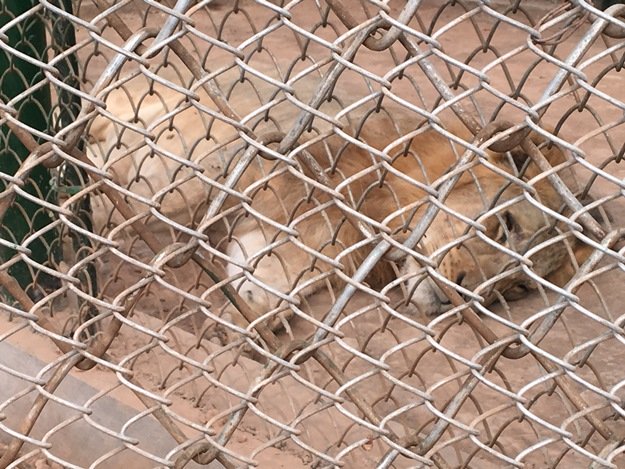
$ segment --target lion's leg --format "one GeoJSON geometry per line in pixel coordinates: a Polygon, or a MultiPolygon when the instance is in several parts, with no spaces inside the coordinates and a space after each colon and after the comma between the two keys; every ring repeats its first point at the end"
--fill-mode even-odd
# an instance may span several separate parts
{"type": "Polygon", "coordinates": [[[406,260],[400,271],[402,276],[408,276],[406,283],[407,290],[410,297],[410,302],[417,311],[428,316],[432,316],[440,314],[448,309],[449,301],[437,285],[424,273],[421,275],[417,274],[425,269],[414,259],[409,256],[406,260]]]}
{"type": "MultiPolygon", "coordinates": [[[[303,267],[302,252],[295,247],[289,244],[280,247],[275,253],[265,254],[258,261],[257,254],[266,248],[267,244],[264,234],[259,228],[237,235],[227,247],[227,255],[234,261],[228,264],[227,273],[229,277],[238,276],[244,271],[239,265],[248,265],[253,270],[233,283],[239,294],[259,316],[263,315],[279,306],[287,306],[287,302],[281,300],[279,293],[286,295],[292,290],[292,284],[303,267]]],[[[288,320],[292,315],[292,311],[287,307],[278,312],[266,323],[273,330],[280,328],[283,320],[288,320]]]]}

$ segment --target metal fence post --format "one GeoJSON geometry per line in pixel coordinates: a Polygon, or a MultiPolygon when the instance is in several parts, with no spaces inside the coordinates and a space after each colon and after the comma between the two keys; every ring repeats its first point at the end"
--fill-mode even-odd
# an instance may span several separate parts
{"type": "MultiPolygon", "coordinates": [[[[76,37],[73,23],[64,15],[50,13],[49,18],[52,28],[52,47],[55,53],[60,55],[76,44],[76,37]]],[[[79,96],[63,88],[58,89],[58,100],[53,106],[59,110],[53,117],[55,121],[55,130],[59,130],[71,124],[81,111],[81,101],[79,96]]],[[[84,170],[65,161],[58,170],[58,189],[60,198],[64,194],[71,195],[85,187],[88,181],[88,177],[84,170]]],[[[55,63],[62,81],[73,89],[80,90],[80,70],[78,60],[74,53],[55,63]]],[[[88,231],[93,231],[91,200],[89,195],[85,195],[70,208],[75,215],[73,221],[88,231]]],[[[88,263],[77,275],[81,282],[82,289],[93,296],[97,296],[98,287],[96,270],[93,263],[88,263]]],[[[82,259],[89,255],[93,249],[89,238],[78,233],[71,231],[70,235],[75,259],[65,261],[73,261],[82,259]]],[[[97,314],[94,307],[87,302],[83,302],[81,308],[82,318],[90,318],[97,314]]],[[[54,0],[53,3],[62,10],[71,15],[73,11],[71,0],[54,0]]],[[[78,142],[79,149],[84,149],[84,142],[78,142]]],[[[62,230],[60,237],[64,235],[62,230]]]]}

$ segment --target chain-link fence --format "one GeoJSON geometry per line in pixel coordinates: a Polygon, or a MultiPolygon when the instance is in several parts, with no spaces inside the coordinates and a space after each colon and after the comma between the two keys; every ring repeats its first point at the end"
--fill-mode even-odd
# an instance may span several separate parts
{"type": "Polygon", "coordinates": [[[0,467],[379,467],[526,467],[625,467],[624,335],[625,111],[622,69],[625,61],[625,4],[574,0],[563,3],[390,0],[120,0],[6,0],[0,3],[1,180],[0,467]]]}

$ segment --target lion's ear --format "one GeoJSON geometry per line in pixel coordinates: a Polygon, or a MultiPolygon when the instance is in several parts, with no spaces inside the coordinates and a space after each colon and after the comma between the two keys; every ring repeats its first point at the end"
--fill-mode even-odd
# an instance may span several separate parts
{"type": "MultiPolygon", "coordinates": [[[[571,159],[561,147],[554,143],[549,141],[541,135],[535,132],[530,132],[530,138],[533,144],[537,146],[546,159],[552,167],[559,165],[571,159]]],[[[529,170],[528,177],[534,177],[540,172],[535,165],[530,163],[528,154],[519,147],[516,148],[509,152],[518,173],[520,173],[527,165],[529,170]]],[[[526,175],[524,178],[527,179],[526,175]]]]}
{"type": "MultiPolygon", "coordinates": [[[[578,266],[581,266],[594,252],[595,248],[576,239],[573,243],[572,250],[575,259],[574,261],[568,253],[561,265],[545,278],[561,288],[577,273],[578,266]]],[[[588,212],[604,229],[609,230],[610,224],[613,219],[609,211],[604,207],[593,207],[588,212]]],[[[582,205],[586,207],[592,204],[594,200],[589,194],[578,198],[582,205]]]]}
{"type": "Polygon", "coordinates": [[[594,251],[594,248],[586,244],[582,243],[576,242],[573,251],[575,262],[570,258],[568,254],[560,266],[545,278],[545,279],[559,287],[565,286],[577,272],[578,266],[582,265],[594,251]]]}
{"type": "Polygon", "coordinates": [[[517,148],[509,152],[510,157],[511,156],[514,167],[517,173],[521,174],[524,169],[524,167],[528,161],[528,155],[519,148],[517,148]]]}

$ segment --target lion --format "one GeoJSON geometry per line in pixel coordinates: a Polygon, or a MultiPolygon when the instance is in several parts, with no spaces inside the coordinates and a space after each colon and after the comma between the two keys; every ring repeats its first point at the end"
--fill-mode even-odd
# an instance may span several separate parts
{"type": "MultiPolygon", "coordinates": [[[[365,147],[334,136],[308,148],[314,159],[327,173],[332,187],[342,197],[338,203],[334,195],[302,181],[297,172],[284,170],[280,174],[272,173],[241,190],[252,199],[249,209],[234,226],[226,252],[231,261],[226,268],[230,277],[242,273],[244,264],[250,269],[238,286],[242,297],[258,311],[265,312],[293,298],[285,298],[290,291],[306,297],[321,288],[331,272],[330,283],[350,278],[380,237],[372,234],[376,226],[382,226],[399,242],[408,236],[434,201],[430,190],[448,177],[466,146],[453,141],[443,132],[427,126],[404,143],[397,144],[388,128],[372,125],[358,134],[358,140],[380,151],[384,149],[387,165],[365,147]],[[358,220],[370,225],[368,229],[360,229],[358,220]]],[[[570,253],[577,251],[576,263],[589,253],[573,238],[551,244],[546,242],[561,233],[560,226],[539,207],[561,212],[564,201],[528,157],[519,152],[508,156],[486,150],[482,160],[476,158],[465,169],[415,250],[404,253],[399,270],[414,310],[429,316],[439,314],[451,308],[450,301],[425,268],[431,261],[443,281],[467,296],[481,295],[486,306],[501,297],[513,301],[527,294],[536,284],[519,267],[519,261],[505,251],[522,255],[540,245],[546,243],[530,256],[531,270],[538,276],[562,286],[572,274],[570,253]],[[529,201],[518,181],[532,181],[536,201],[529,201]]],[[[552,166],[565,166],[568,160],[562,150],[533,134],[533,139],[552,166]]],[[[395,277],[391,263],[382,261],[376,265],[367,280],[374,287],[384,286],[395,277]]],[[[559,173],[570,188],[576,188],[574,175],[568,168],[559,173]]],[[[453,126],[452,139],[462,135],[468,141],[467,131],[453,126]]]]}
{"type": "MultiPolygon", "coordinates": [[[[345,284],[382,236],[396,240],[394,261],[381,260],[367,277],[367,288],[379,288],[396,279],[404,286],[413,312],[435,316],[450,309],[451,303],[439,286],[443,282],[468,298],[479,297],[484,304],[521,298],[536,285],[520,266],[520,258],[530,251],[528,266],[535,275],[562,286],[589,252],[547,212],[562,212],[566,204],[532,161],[520,151],[502,154],[484,148],[460,169],[457,163],[473,141],[468,131],[456,123],[436,127],[396,113],[375,112],[369,109],[356,127],[303,136],[283,160],[258,153],[222,205],[224,215],[212,226],[211,241],[226,262],[226,272],[244,300],[260,315],[268,313],[273,329],[292,314],[290,306],[324,288],[345,284]],[[415,249],[402,249],[399,245],[419,223],[428,207],[441,203],[435,198],[441,183],[458,172],[460,176],[415,249]]],[[[210,98],[193,105],[177,92],[166,89],[143,95],[142,105],[132,105],[129,93],[108,97],[106,112],[90,128],[91,147],[104,149],[104,158],[90,149],[90,156],[99,167],[109,172],[116,182],[134,192],[137,203],[144,204],[146,220],[168,220],[167,226],[195,226],[244,152],[239,129],[228,122],[205,116],[203,109],[215,110],[210,98]]],[[[563,150],[532,133],[531,138],[573,192],[579,188],[568,157],[563,150]]],[[[95,212],[108,213],[105,200],[95,212]]],[[[293,118],[277,122],[289,128],[293,118]]]]}

